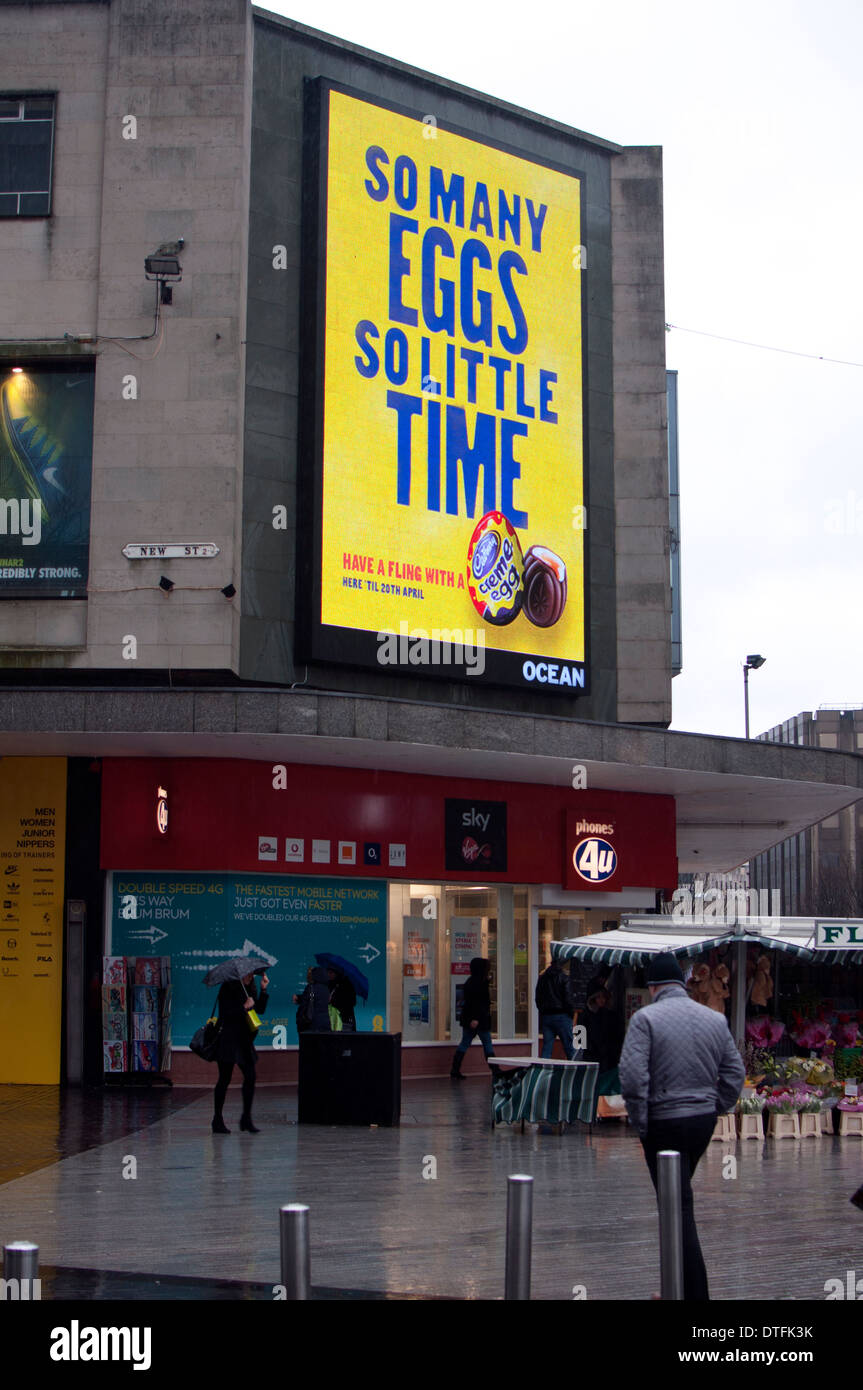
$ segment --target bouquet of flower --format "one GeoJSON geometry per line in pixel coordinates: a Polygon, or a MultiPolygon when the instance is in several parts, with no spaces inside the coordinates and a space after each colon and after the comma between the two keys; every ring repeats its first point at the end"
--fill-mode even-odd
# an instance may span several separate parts
{"type": "Polygon", "coordinates": [[[737,1103],[737,1113],[745,1115],[754,1114],[760,1114],[764,1109],[766,1101],[766,1096],[754,1092],[753,1094],[741,1097],[737,1103]]]}
{"type": "Polygon", "coordinates": [[[808,1050],[818,1050],[822,1049],[830,1037],[830,1028],[826,1023],[809,1021],[799,1026],[790,1035],[799,1046],[808,1050]]]}
{"type": "Polygon", "coordinates": [[[746,1041],[754,1043],[757,1048],[764,1049],[775,1047],[785,1032],[785,1025],[777,1020],[770,1020],[767,1016],[748,1021],[745,1030],[746,1041]]]}
{"type": "Polygon", "coordinates": [[[805,1094],[801,1095],[802,1103],[799,1108],[802,1113],[820,1113],[822,1109],[823,1093],[820,1089],[814,1088],[808,1088],[805,1094]]]}
{"type": "Polygon", "coordinates": [[[775,1061],[772,1054],[752,1041],[746,1041],[740,1049],[746,1072],[747,1084],[755,1085],[759,1082],[767,1071],[772,1071],[775,1067],[775,1061]]]}
{"type": "Polygon", "coordinates": [[[786,1058],[775,1063],[774,1072],[780,1080],[805,1080],[809,1074],[809,1063],[814,1060],[795,1056],[786,1058]]]}
{"type": "Polygon", "coordinates": [[[861,1038],[859,1025],[855,1018],[852,1022],[842,1018],[833,1028],[833,1037],[838,1047],[843,1048],[853,1048],[861,1045],[863,1038],[861,1038]]]}
{"type": "Polygon", "coordinates": [[[857,1112],[863,1111],[863,1095],[860,1094],[856,1097],[844,1097],[839,1100],[837,1107],[839,1110],[857,1112]]]}
{"type": "Polygon", "coordinates": [[[814,1059],[808,1059],[808,1065],[809,1069],[806,1073],[808,1084],[818,1086],[828,1086],[834,1082],[834,1073],[832,1065],[824,1060],[814,1059]]]}
{"type": "Polygon", "coordinates": [[[768,1113],[793,1114],[798,1108],[794,1094],[789,1090],[776,1090],[766,1097],[764,1107],[768,1113]]]}

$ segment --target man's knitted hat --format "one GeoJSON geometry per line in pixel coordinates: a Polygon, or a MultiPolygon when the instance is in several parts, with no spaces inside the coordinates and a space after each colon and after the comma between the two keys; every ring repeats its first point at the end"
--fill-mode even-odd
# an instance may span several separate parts
{"type": "Polygon", "coordinates": [[[683,984],[684,978],[683,973],[676,957],[668,952],[663,952],[652,958],[646,968],[646,980],[648,985],[658,986],[666,984],[676,983],[683,984]]]}

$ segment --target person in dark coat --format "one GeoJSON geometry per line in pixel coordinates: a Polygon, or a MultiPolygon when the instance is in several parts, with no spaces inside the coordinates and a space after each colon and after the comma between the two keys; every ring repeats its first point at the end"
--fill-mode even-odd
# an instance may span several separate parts
{"type": "Polygon", "coordinates": [[[454,1054],[450,1074],[453,1079],[466,1079],[461,1071],[462,1060],[474,1037],[479,1036],[486,1059],[494,1053],[491,1035],[491,1006],[489,985],[490,961],[485,958],[473,958],[470,963],[470,974],[464,986],[462,1009],[459,1020],[463,1030],[462,1038],[454,1054]]]}
{"type": "Polygon", "coordinates": [[[574,999],[570,976],[559,958],[555,958],[547,969],[539,976],[535,992],[535,1002],[539,1015],[543,1041],[541,1057],[551,1059],[555,1037],[560,1039],[567,1060],[574,1060],[573,1027],[574,999]]]}
{"type": "Polygon", "coordinates": [[[611,967],[602,966],[589,980],[587,985],[585,997],[588,1002],[599,990],[607,990],[610,994],[609,983],[610,979],[613,972],[611,967]]]}
{"type": "Polygon", "coordinates": [[[586,1034],[585,1060],[598,1063],[597,1095],[618,1094],[620,1089],[619,1077],[617,1069],[624,1038],[623,1025],[612,1005],[611,997],[607,989],[601,987],[587,999],[587,1007],[582,1016],[586,1034]]]}
{"type": "Polygon", "coordinates": [[[298,1032],[309,1031],[332,1031],[329,1016],[330,993],[327,970],[322,966],[317,966],[310,969],[307,974],[308,982],[301,995],[294,994],[293,1000],[298,1006],[296,1019],[298,1032]],[[308,1017],[310,1002],[312,1017],[308,1017]]]}
{"type": "Polygon", "coordinates": [[[342,1021],[342,1027],[344,1031],[356,1031],[355,1009],[357,996],[355,987],[347,976],[342,972],[331,966],[326,970],[330,989],[330,1005],[336,1009],[342,1021]]]}
{"type": "Polygon", "coordinates": [[[243,1075],[242,1090],[243,1109],[240,1121],[240,1129],[252,1133],[260,1132],[252,1123],[251,1112],[255,1087],[256,1053],[253,1044],[253,1034],[246,1015],[253,1007],[259,1014],[265,1011],[268,1000],[267,986],[269,982],[267,974],[261,975],[261,990],[258,994],[254,975],[250,974],[239,980],[226,981],[220,988],[217,1001],[220,1024],[217,1048],[218,1078],[214,1093],[213,1133],[230,1134],[222,1118],[223,1106],[235,1064],[239,1066],[243,1075]]]}

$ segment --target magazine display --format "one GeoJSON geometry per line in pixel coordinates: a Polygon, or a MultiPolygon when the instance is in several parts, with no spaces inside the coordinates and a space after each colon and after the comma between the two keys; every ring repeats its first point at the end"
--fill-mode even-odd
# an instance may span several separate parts
{"type": "Polygon", "coordinates": [[[106,1075],[119,1075],[133,1073],[163,1074],[171,1065],[171,1015],[172,999],[170,958],[104,956],[101,996],[102,1006],[103,1068],[106,1075]]]}

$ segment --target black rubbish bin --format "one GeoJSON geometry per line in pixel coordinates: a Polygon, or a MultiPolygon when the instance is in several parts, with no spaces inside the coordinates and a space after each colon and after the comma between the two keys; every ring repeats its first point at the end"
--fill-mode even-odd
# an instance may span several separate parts
{"type": "Polygon", "coordinates": [[[299,1057],[298,1119],[299,1123],[396,1126],[400,1119],[401,1063],[401,1033],[308,1032],[299,1034],[299,1057]]]}

